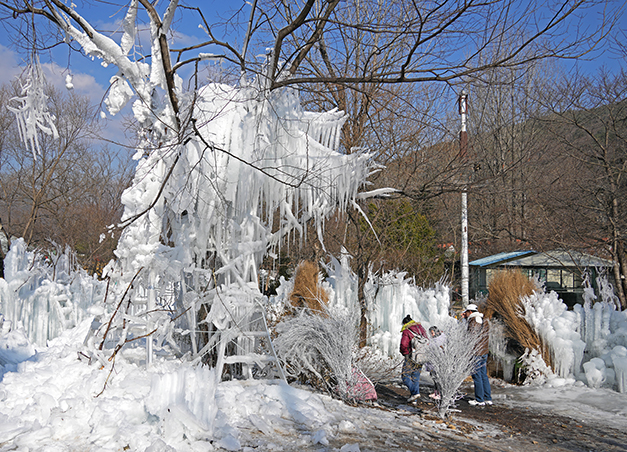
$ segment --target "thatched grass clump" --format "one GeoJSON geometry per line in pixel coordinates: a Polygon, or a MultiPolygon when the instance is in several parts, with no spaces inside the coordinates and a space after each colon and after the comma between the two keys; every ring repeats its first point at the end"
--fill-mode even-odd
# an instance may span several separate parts
{"type": "Polygon", "coordinates": [[[534,349],[540,352],[546,364],[552,366],[551,352],[538,335],[524,318],[524,307],[521,301],[523,297],[532,295],[537,286],[518,270],[509,270],[499,272],[489,285],[489,295],[486,302],[484,315],[488,318],[496,316],[502,319],[505,324],[508,336],[516,340],[523,348],[534,349]]]}
{"type": "Polygon", "coordinates": [[[316,313],[323,314],[325,310],[322,305],[328,304],[328,295],[319,282],[319,268],[315,263],[308,261],[303,261],[297,266],[294,282],[294,286],[289,297],[294,308],[306,308],[316,313]]]}

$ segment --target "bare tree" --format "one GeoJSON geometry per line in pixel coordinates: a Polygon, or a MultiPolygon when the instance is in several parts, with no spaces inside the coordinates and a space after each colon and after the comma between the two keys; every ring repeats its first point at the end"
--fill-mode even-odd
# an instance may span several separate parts
{"type": "MultiPolygon", "coordinates": [[[[143,102],[149,105],[150,83],[128,52],[133,48],[135,54],[143,50],[135,45],[135,24],[140,20],[139,9],[144,9],[153,27],[150,46],[137,60],[156,59],[173,115],[170,126],[180,128],[181,121],[175,75],[184,65],[198,66],[208,59],[220,57],[246,73],[265,73],[269,89],[309,83],[331,83],[339,86],[362,87],[366,84],[380,84],[435,81],[452,83],[469,77],[480,78],[487,69],[498,67],[522,67],[535,60],[552,57],[574,58],[585,53],[606,35],[615,18],[612,8],[607,9],[599,27],[582,29],[568,39],[563,39],[566,28],[581,23],[587,14],[606,3],[599,1],[554,1],[541,5],[535,1],[522,6],[508,0],[488,2],[472,0],[425,4],[406,1],[382,2],[368,1],[308,0],[295,4],[271,0],[252,3],[250,12],[240,8],[232,18],[236,25],[249,22],[241,50],[226,37],[218,36],[219,26],[208,23],[202,8],[179,6],[177,1],[156,5],[145,0],[131,2],[124,24],[124,33],[119,44],[104,32],[96,29],[77,7],[58,0],[39,2],[14,0],[0,2],[7,17],[25,20],[20,32],[27,33],[33,16],[42,18],[59,28],[58,39],[74,39],[86,52],[118,67],[121,72],[114,84],[114,90],[125,79],[143,102]],[[188,15],[203,24],[208,39],[183,48],[171,49],[168,37],[177,13],[188,15]],[[274,41],[269,57],[270,65],[260,64],[251,48],[259,35],[266,49],[269,39],[274,41]],[[208,56],[206,49],[221,49],[222,53],[208,56]]],[[[29,39],[32,45],[51,45],[44,35],[41,27],[37,43],[29,39]]],[[[105,10],[109,4],[96,0],[98,10],[105,10]]],[[[342,99],[342,88],[338,88],[337,97],[342,99]]]]}
{"type": "Polygon", "coordinates": [[[627,307],[625,275],[627,271],[627,258],[625,254],[627,234],[625,199],[627,195],[627,79],[624,73],[612,76],[602,72],[593,77],[575,76],[556,86],[543,99],[552,115],[544,117],[543,123],[553,143],[547,156],[552,164],[546,166],[546,172],[542,206],[553,231],[552,241],[557,246],[586,250],[592,249],[603,255],[610,255],[614,263],[614,276],[617,292],[623,308],[627,307]]]}
{"type": "MultiPolygon", "coordinates": [[[[116,222],[121,214],[120,195],[130,180],[130,166],[128,160],[117,158],[113,151],[93,148],[93,139],[98,129],[98,124],[94,108],[87,99],[71,94],[64,95],[50,88],[48,92],[50,111],[57,117],[58,139],[44,135],[40,140],[40,152],[35,154],[18,140],[15,119],[8,114],[8,126],[0,136],[3,144],[0,189],[0,203],[4,228],[9,235],[24,237],[28,244],[46,246],[47,240],[53,240],[59,244],[72,246],[86,264],[96,257],[104,261],[113,257],[112,252],[114,245],[110,240],[101,243],[100,235],[106,232],[106,227],[116,222]]],[[[15,92],[8,86],[4,86],[1,91],[8,97],[15,92]]]]}
{"type": "Polygon", "coordinates": [[[497,69],[490,71],[488,83],[477,83],[472,86],[470,125],[472,175],[471,194],[471,239],[474,249],[483,254],[524,247],[538,238],[537,230],[539,225],[538,216],[535,210],[534,195],[540,182],[540,170],[545,151],[543,126],[536,119],[544,114],[545,110],[537,100],[538,93],[546,91],[546,80],[551,73],[554,78],[557,72],[553,66],[545,64],[533,64],[523,70],[497,69]]]}

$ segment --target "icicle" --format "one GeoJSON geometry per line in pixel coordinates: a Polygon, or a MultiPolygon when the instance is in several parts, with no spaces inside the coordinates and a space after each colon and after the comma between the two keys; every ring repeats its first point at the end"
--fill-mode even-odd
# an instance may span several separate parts
{"type": "Polygon", "coordinates": [[[57,139],[58,133],[54,122],[56,118],[49,112],[47,103],[48,97],[44,92],[46,83],[45,79],[38,56],[33,56],[25,71],[27,75],[25,81],[22,85],[21,90],[22,97],[12,97],[9,102],[18,102],[17,106],[6,105],[8,109],[15,114],[18,124],[18,129],[20,137],[24,144],[31,149],[34,159],[41,151],[38,136],[38,130],[57,139]]]}

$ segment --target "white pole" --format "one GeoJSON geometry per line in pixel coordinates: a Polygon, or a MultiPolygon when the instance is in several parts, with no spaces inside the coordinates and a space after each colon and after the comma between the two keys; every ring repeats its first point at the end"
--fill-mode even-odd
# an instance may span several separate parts
{"type": "MultiPolygon", "coordinates": [[[[469,277],[468,254],[468,222],[467,199],[467,190],[465,185],[462,192],[462,200],[461,226],[462,230],[461,241],[461,280],[462,304],[465,308],[469,303],[469,277]]],[[[459,97],[459,112],[461,116],[460,147],[460,156],[463,163],[465,164],[467,160],[467,134],[466,125],[468,109],[467,94],[464,89],[459,97]]]]}
{"type": "MultiPolygon", "coordinates": [[[[156,291],[155,287],[156,283],[156,276],[154,270],[151,270],[149,277],[149,284],[147,304],[147,310],[148,312],[146,322],[146,333],[152,332],[152,311],[154,310],[156,303],[156,291]]],[[[152,335],[146,336],[146,365],[147,367],[151,365],[153,361],[153,340],[152,335]]]]}
{"type": "Polygon", "coordinates": [[[461,279],[462,299],[462,303],[465,308],[469,303],[469,276],[468,253],[468,224],[467,220],[468,216],[467,209],[467,192],[465,189],[462,193],[462,237],[461,262],[461,279]]]}

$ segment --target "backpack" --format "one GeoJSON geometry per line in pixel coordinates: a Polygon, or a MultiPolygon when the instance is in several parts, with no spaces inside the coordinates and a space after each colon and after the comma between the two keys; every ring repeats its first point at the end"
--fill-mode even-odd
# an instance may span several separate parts
{"type": "Polygon", "coordinates": [[[410,343],[411,350],[410,355],[410,359],[416,363],[421,364],[427,361],[427,347],[429,340],[425,337],[409,329],[412,336],[410,343]]]}

